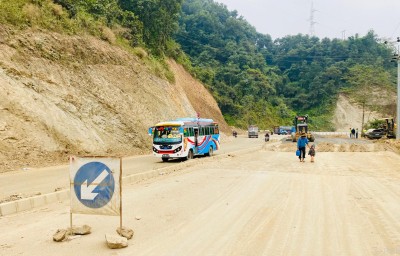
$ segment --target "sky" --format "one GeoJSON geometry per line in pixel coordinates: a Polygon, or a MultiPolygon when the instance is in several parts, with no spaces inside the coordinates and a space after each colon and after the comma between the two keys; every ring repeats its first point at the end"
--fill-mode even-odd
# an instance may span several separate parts
{"type": "Polygon", "coordinates": [[[230,11],[237,10],[239,15],[244,17],[249,23],[255,27],[258,32],[271,35],[272,39],[281,38],[287,35],[310,34],[313,28],[314,35],[320,38],[326,37],[344,39],[357,34],[360,36],[366,35],[370,30],[374,30],[378,37],[387,40],[396,40],[400,35],[400,0],[295,0],[214,0],[217,2],[225,4],[230,11]],[[311,27],[311,19],[315,23],[311,27]],[[313,13],[313,19],[310,18],[313,13]]]}

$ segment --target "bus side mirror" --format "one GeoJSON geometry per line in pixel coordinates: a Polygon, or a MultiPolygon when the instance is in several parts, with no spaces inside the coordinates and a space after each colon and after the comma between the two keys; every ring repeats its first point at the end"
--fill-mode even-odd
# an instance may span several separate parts
{"type": "Polygon", "coordinates": [[[154,127],[150,127],[148,130],[148,135],[151,136],[153,135],[154,127]]]}

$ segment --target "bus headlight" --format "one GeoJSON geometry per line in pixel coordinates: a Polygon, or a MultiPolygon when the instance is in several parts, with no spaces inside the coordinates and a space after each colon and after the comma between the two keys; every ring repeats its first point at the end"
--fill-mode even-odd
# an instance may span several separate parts
{"type": "Polygon", "coordinates": [[[158,153],[159,152],[153,145],[153,152],[158,153]]]}
{"type": "Polygon", "coordinates": [[[183,146],[181,146],[177,148],[172,152],[176,153],[180,151],[181,151],[182,147],[183,146]]]}

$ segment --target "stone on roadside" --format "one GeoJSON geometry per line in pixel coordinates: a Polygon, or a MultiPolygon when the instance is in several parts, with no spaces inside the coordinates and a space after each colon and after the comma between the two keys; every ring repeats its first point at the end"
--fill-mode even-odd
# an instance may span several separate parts
{"type": "Polygon", "coordinates": [[[75,239],[79,238],[83,235],[67,235],[66,239],[64,240],[67,241],[71,241],[75,239]]]}
{"type": "Polygon", "coordinates": [[[65,229],[58,229],[56,233],[53,236],[53,241],[57,242],[61,242],[62,241],[66,238],[67,230],[65,229]]]}
{"type": "Polygon", "coordinates": [[[106,234],[105,236],[107,244],[107,246],[111,249],[117,249],[124,248],[128,246],[128,242],[127,238],[116,235],[106,234]]]}
{"type": "MultiPolygon", "coordinates": [[[[87,225],[82,225],[84,226],[73,226],[72,229],[72,234],[77,235],[86,235],[91,233],[91,227],[87,225]]],[[[70,232],[70,229],[69,230],[70,232]]]]}
{"type": "Polygon", "coordinates": [[[126,227],[122,227],[122,231],[120,227],[118,227],[117,230],[116,230],[119,235],[124,237],[128,239],[128,240],[132,238],[134,233],[134,231],[133,230],[126,227]]]}

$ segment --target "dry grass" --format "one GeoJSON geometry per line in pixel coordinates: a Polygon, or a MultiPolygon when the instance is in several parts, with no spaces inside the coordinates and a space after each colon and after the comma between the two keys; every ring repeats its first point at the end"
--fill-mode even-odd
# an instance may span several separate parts
{"type": "Polygon", "coordinates": [[[61,6],[57,4],[51,4],[52,13],[56,16],[58,17],[62,17],[64,14],[64,12],[62,6],[61,6]]]}
{"type": "Polygon", "coordinates": [[[32,23],[36,23],[41,17],[41,12],[40,8],[36,5],[29,3],[25,5],[24,6],[22,10],[22,11],[25,15],[28,20],[32,23]]]}
{"type": "Polygon", "coordinates": [[[115,44],[116,40],[116,37],[114,33],[110,28],[106,27],[102,27],[101,32],[101,39],[108,41],[111,44],[115,44]]]}
{"type": "Polygon", "coordinates": [[[148,53],[142,48],[140,47],[136,47],[133,49],[133,53],[141,59],[144,59],[148,57],[148,53]]]}

